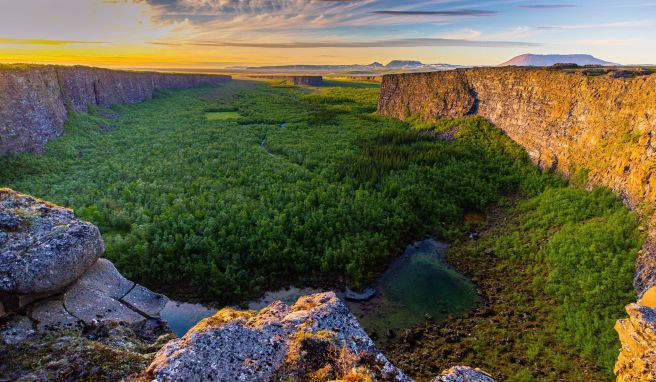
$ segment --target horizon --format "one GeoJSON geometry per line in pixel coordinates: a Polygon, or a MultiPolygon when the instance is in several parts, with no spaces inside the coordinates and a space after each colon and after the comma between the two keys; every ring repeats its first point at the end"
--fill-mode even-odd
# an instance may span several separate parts
{"type": "Polygon", "coordinates": [[[400,4],[389,0],[54,0],[45,8],[41,0],[3,1],[3,11],[0,15],[0,63],[17,63],[80,65],[138,69],[182,69],[213,70],[244,66],[313,65],[365,65],[376,61],[384,63],[394,60],[414,60],[429,64],[475,65],[486,66],[496,65],[522,54],[589,54],[600,59],[625,65],[656,64],[656,45],[647,37],[656,33],[656,18],[645,17],[656,8],[656,4],[643,0],[618,5],[612,2],[576,1],[571,2],[506,0],[477,2],[465,0],[412,0],[400,4]]]}

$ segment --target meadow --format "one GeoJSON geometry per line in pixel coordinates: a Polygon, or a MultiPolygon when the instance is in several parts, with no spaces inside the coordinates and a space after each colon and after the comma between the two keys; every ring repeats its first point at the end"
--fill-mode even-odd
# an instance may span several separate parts
{"type": "Polygon", "coordinates": [[[234,81],[221,87],[162,92],[150,102],[70,114],[64,136],[49,143],[43,155],[25,154],[0,157],[0,185],[75,209],[77,215],[99,226],[106,241],[107,255],[128,278],[179,298],[214,301],[224,304],[241,303],[268,290],[290,285],[364,287],[374,280],[408,243],[431,236],[451,242],[466,236],[475,226],[462,219],[467,213],[483,214],[492,206],[513,204],[517,218],[499,234],[468,250],[471,256],[480,255],[489,247],[500,254],[501,267],[525,263],[534,297],[549,296],[557,305],[542,318],[556,329],[553,334],[574,356],[594,361],[608,376],[619,345],[611,326],[622,314],[623,306],[634,299],[631,284],[635,257],[642,241],[636,217],[623,206],[619,198],[604,190],[586,191],[572,187],[554,174],[542,173],[531,164],[525,151],[486,121],[478,117],[425,123],[418,121],[403,122],[375,115],[378,86],[334,81],[320,88],[302,88],[269,82],[234,81]]]}

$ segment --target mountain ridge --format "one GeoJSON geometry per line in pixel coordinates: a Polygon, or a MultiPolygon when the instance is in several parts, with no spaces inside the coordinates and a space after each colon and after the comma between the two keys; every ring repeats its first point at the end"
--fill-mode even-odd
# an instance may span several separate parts
{"type": "Polygon", "coordinates": [[[570,63],[580,65],[591,65],[614,66],[619,66],[619,64],[599,59],[591,55],[587,54],[522,54],[498,65],[499,66],[550,66],[561,63],[570,63]]]}

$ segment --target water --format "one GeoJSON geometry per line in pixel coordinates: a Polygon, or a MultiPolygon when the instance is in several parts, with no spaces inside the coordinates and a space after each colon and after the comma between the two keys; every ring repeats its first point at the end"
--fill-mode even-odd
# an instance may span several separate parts
{"type": "MultiPolygon", "coordinates": [[[[474,285],[466,278],[458,273],[444,262],[444,256],[447,246],[432,239],[428,239],[408,246],[402,256],[395,260],[378,282],[373,286],[377,293],[373,298],[364,302],[346,301],[349,308],[368,332],[377,334],[379,342],[386,341],[388,331],[398,332],[425,322],[426,315],[430,315],[434,322],[442,322],[450,316],[462,314],[473,308],[476,303],[476,293],[474,285]]],[[[214,314],[216,310],[202,305],[170,301],[161,313],[162,318],[167,322],[176,335],[181,336],[199,321],[214,314]]],[[[321,292],[321,290],[310,288],[301,289],[292,287],[276,291],[268,292],[261,298],[250,302],[248,306],[249,310],[259,310],[278,300],[290,305],[294,304],[301,296],[321,292]]],[[[345,293],[337,292],[338,296],[343,299],[345,293]]]]}
{"type": "Polygon", "coordinates": [[[322,292],[322,290],[308,288],[300,289],[295,287],[291,287],[275,291],[268,292],[261,298],[253,301],[249,303],[248,308],[250,310],[259,310],[269,305],[273,302],[278,300],[292,306],[299,298],[303,296],[322,292]]]}
{"type": "Polygon", "coordinates": [[[350,309],[369,333],[376,333],[380,341],[385,341],[388,331],[398,332],[425,322],[427,315],[435,322],[443,322],[451,315],[463,314],[473,308],[477,299],[474,285],[466,278],[458,273],[444,262],[445,244],[429,239],[408,246],[404,254],[393,263],[375,286],[378,293],[371,300],[364,302],[347,302],[350,309]]]}
{"type": "Polygon", "coordinates": [[[208,308],[200,304],[187,303],[170,300],[160,313],[162,319],[167,322],[172,331],[179,337],[183,336],[187,331],[201,320],[207,317],[214,315],[217,311],[217,309],[208,308]]]}

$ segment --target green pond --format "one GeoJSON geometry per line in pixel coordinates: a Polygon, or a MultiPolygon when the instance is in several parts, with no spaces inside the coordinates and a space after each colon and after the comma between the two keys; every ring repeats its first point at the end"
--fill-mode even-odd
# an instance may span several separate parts
{"type": "MultiPolygon", "coordinates": [[[[444,321],[450,316],[460,315],[473,308],[477,301],[475,286],[465,277],[443,262],[447,245],[431,239],[409,245],[402,256],[395,260],[374,287],[376,295],[366,302],[347,301],[347,305],[370,335],[374,333],[378,343],[387,341],[389,332],[397,332],[424,323],[428,314],[434,322],[444,321]]],[[[162,317],[179,337],[202,318],[213,315],[216,309],[207,308],[201,305],[171,301],[162,313],[162,317]]],[[[293,287],[267,293],[262,297],[249,303],[248,309],[259,310],[277,299],[292,305],[300,296],[321,292],[321,290],[310,288],[301,289],[293,287]]],[[[344,299],[344,292],[337,292],[338,296],[344,299]]]]}
{"type": "Polygon", "coordinates": [[[460,274],[443,261],[447,245],[431,239],[427,239],[408,246],[404,254],[391,265],[375,286],[377,293],[372,299],[364,302],[348,302],[348,306],[363,326],[371,334],[375,333],[379,342],[385,342],[390,331],[395,332],[421,324],[430,316],[433,322],[441,322],[449,317],[463,314],[473,308],[477,300],[475,286],[467,278],[460,274]]]}

